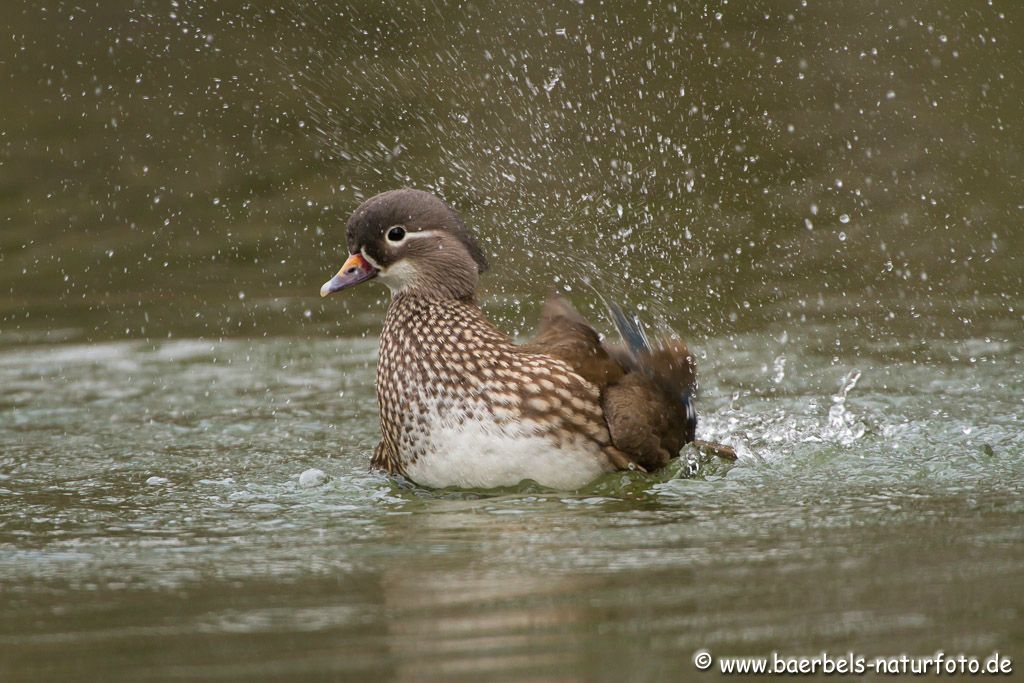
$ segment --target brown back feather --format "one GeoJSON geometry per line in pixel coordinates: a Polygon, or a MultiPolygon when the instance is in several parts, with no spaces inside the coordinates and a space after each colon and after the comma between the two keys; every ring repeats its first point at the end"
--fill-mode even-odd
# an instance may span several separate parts
{"type": "Polygon", "coordinates": [[[695,362],[684,343],[678,341],[661,339],[649,350],[631,351],[621,346],[605,346],[591,325],[562,296],[550,297],[544,307],[536,336],[522,348],[531,352],[546,354],[566,362],[580,375],[600,389],[604,416],[617,454],[650,471],[666,464],[693,435],[687,425],[687,415],[681,396],[696,389],[695,362]]]}
{"type": "Polygon", "coordinates": [[[549,298],[544,306],[536,335],[524,348],[532,352],[547,354],[567,363],[580,375],[603,391],[611,383],[621,378],[624,373],[623,367],[615,360],[610,357],[593,327],[580,315],[564,297],[556,295],[549,298]]]}

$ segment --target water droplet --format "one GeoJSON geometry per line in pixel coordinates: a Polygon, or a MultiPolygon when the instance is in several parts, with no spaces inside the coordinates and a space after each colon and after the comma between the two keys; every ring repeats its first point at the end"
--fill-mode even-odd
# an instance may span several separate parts
{"type": "Polygon", "coordinates": [[[774,374],[772,379],[775,384],[779,384],[785,379],[785,372],[786,358],[780,355],[774,359],[773,366],[774,374]]]}
{"type": "Polygon", "coordinates": [[[839,219],[840,223],[844,224],[844,225],[849,223],[850,219],[849,215],[844,213],[839,216],[839,219]]]}
{"type": "Polygon", "coordinates": [[[552,69],[548,78],[545,82],[543,86],[546,92],[551,92],[558,84],[562,75],[561,69],[552,69]]]}

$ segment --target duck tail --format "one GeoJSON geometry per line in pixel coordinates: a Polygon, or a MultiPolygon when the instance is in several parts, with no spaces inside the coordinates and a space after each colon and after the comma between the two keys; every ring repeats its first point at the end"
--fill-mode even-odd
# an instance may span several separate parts
{"type": "Polygon", "coordinates": [[[697,391],[697,386],[694,360],[685,345],[678,341],[660,339],[654,346],[636,315],[626,312],[617,303],[611,302],[607,305],[612,319],[625,345],[618,357],[630,366],[642,372],[664,391],[671,400],[678,403],[681,416],[684,420],[685,442],[694,441],[697,425],[697,414],[694,403],[697,391]]]}

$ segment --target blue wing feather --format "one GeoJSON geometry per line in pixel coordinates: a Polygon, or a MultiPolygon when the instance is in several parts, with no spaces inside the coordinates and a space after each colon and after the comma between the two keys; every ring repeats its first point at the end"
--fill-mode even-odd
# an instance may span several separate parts
{"type": "Polygon", "coordinates": [[[681,402],[685,410],[686,417],[687,433],[686,441],[691,441],[695,439],[696,432],[698,421],[698,416],[694,404],[692,391],[688,389],[681,394],[681,402]]]}
{"type": "Polygon", "coordinates": [[[649,354],[652,350],[647,336],[635,315],[627,315],[617,303],[610,303],[609,308],[614,323],[630,352],[635,357],[644,354],[649,354]]]}

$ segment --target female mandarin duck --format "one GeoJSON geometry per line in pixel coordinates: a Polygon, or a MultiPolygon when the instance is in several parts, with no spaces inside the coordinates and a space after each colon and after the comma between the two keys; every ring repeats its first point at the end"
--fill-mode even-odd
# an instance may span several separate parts
{"type": "Polygon", "coordinates": [[[606,348],[590,324],[561,297],[547,301],[536,338],[519,346],[487,319],[475,301],[475,289],[488,264],[475,238],[452,209],[430,193],[403,188],[376,195],[359,206],[347,223],[348,261],[320,290],[322,297],[377,277],[390,288],[393,296],[381,334],[377,384],[382,436],[373,456],[372,465],[429,487],[487,488],[512,485],[528,479],[550,488],[575,489],[607,472],[623,469],[653,470],[666,464],[685,444],[694,440],[696,417],[691,400],[696,388],[694,360],[681,343],[666,342],[653,348],[637,324],[615,307],[612,314],[626,342],[625,348],[606,348]]]}

